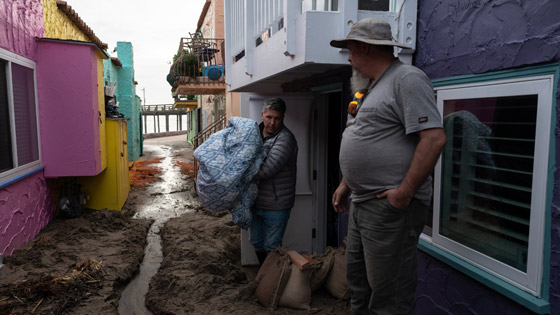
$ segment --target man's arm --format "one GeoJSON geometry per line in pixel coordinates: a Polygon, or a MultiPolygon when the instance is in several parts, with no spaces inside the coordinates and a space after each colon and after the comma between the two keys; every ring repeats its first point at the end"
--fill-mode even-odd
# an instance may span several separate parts
{"type": "Polygon", "coordinates": [[[295,138],[280,135],[280,136],[270,149],[266,157],[261,166],[259,171],[254,177],[255,180],[261,179],[265,179],[270,178],[277,174],[288,162],[292,156],[295,152],[297,145],[295,138]]]}
{"type": "Polygon", "coordinates": [[[408,171],[399,187],[385,191],[377,196],[379,198],[388,198],[390,204],[400,209],[406,209],[420,186],[431,173],[446,142],[446,137],[442,128],[433,128],[424,130],[418,132],[420,140],[419,140],[408,171]]]}
{"type": "Polygon", "coordinates": [[[334,193],[332,198],[332,202],[335,212],[344,212],[348,210],[348,197],[350,190],[343,177],[338,187],[334,193]]]}

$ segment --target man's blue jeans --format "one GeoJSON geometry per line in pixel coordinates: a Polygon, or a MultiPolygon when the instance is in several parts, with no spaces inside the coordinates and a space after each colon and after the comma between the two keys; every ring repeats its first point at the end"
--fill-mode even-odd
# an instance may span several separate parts
{"type": "Polygon", "coordinates": [[[265,252],[267,253],[281,246],[282,245],[282,241],[290,215],[291,209],[281,210],[270,210],[252,209],[252,222],[250,228],[250,240],[253,245],[256,252],[265,252]]]}
{"type": "Polygon", "coordinates": [[[412,314],[414,297],[417,279],[417,245],[419,236],[423,228],[428,207],[414,198],[407,210],[398,209],[392,206],[386,198],[382,199],[375,198],[359,203],[352,203],[350,208],[346,255],[347,261],[347,283],[352,295],[351,300],[352,314],[412,314]]]}

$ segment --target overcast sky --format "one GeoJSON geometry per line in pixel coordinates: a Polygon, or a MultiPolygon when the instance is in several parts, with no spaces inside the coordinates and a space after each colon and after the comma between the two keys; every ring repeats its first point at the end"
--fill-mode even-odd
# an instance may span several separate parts
{"type": "Polygon", "coordinates": [[[91,29],[101,41],[109,45],[108,52],[113,56],[117,56],[113,51],[118,41],[131,42],[133,47],[135,75],[135,79],[138,83],[136,93],[147,105],[158,104],[172,104],[171,87],[166,80],[171,60],[178,49],[181,37],[188,37],[190,32],[195,31],[205,0],[163,0],[159,1],[137,0],[65,0],[91,29]]]}

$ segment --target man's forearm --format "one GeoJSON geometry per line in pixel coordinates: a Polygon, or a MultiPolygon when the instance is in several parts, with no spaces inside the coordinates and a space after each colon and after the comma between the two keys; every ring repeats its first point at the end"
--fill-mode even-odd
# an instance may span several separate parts
{"type": "Polygon", "coordinates": [[[420,132],[420,140],[417,146],[408,171],[402,182],[397,189],[400,196],[400,198],[406,198],[409,203],[420,186],[426,179],[432,171],[446,142],[446,137],[443,129],[437,128],[425,130],[420,132]]]}
{"type": "Polygon", "coordinates": [[[347,210],[348,208],[348,202],[347,200],[350,190],[343,177],[338,187],[335,191],[333,195],[332,202],[335,212],[343,212],[347,210]]]}

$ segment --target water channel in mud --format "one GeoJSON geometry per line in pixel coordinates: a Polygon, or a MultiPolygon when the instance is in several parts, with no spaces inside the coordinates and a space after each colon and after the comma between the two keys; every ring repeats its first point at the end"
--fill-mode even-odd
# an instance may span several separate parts
{"type": "Polygon", "coordinates": [[[196,207],[198,201],[193,198],[189,192],[192,188],[192,182],[186,178],[177,162],[187,160],[193,156],[191,151],[189,156],[185,156],[186,136],[177,137],[177,142],[169,144],[169,137],[164,144],[159,144],[157,139],[149,139],[144,142],[144,158],[152,159],[163,158],[157,166],[161,169],[161,180],[153,183],[145,189],[134,192],[140,195],[135,198],[143,201],[136,203],[134,218],[146,218],[155,220],[149,230],[143,260],[138,274],[127,286],[123,292],[119,304],[119,314],[127,315],[132,314],[152,314],[145,306],[145,296],[148,291],[150,279],[156,274],[163,258],[160,231],[166,222],[170,219],[191,211],[196,207]]]}

